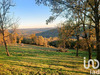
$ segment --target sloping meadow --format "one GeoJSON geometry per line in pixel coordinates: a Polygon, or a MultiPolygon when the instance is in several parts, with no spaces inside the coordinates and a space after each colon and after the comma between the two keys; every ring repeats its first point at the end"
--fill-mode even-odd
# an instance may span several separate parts
{"type": "MultiPolygon", "coordinates": [[[[3,46],[0,46],[0,75],[86,75],[90,74],[90,69],[86,70],[83,65],[83,57],[88,57],[88,52],[84,51],[79,51],[79,57],[74,56],[76,55],[76,50],[67,50],[69,51],[65,53],[61,52],[56,52],[57,49],[51,48],[42,47],[30,45],[26,45],[22,46],[18,45],[16,46],[12,45],[10,46],[9,47],[9,51],[11,55],[10,57],[6,56],[6,54],[5,50],[3,46]]],[[[94,53],[93,52],[94,59],[96,54],[94,53]]]]}

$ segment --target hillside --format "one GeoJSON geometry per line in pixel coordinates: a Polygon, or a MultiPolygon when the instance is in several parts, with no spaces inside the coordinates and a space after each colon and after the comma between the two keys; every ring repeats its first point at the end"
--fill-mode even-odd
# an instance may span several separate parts
{"type": "Polygon", "coordinates": [[[57,37],[58,35],[58,30],[56,29],[53,29],[43,32],[35,34],[38,36],[42,36],[47,38],[52,37],[57,37]]]}
{"type": "MultiPolygon", "coordinates": [[[[20,35],[26,36],[26,37],[32,34],[36,34],[36,36],[42,36],[47,38],[52,37],[58,37],[58,33],[59,35],[58,30],[57,28],[28,28],[26,29],[17,29],[17,33],[20,35]]],[[[85,36],[83,34],[83,30],[81,28],[80,35],[81,37],[85,36]]],[[[77,38],[73,36],[72,38],[77,38]]],[[[11,32],[11,30],[8,31],[11,32]]],[[[76,33],[76,32],[75,31],[75,33],[76,33]]]]}
{"type": "MultiPolygon", "coordinates": [[[[35,34],[47,31],[52,29],[54,28],[28,28],[24,29],[17,29],[17,32],[19,35],[28,36],[31,34],[35,34]]],[[[12,30],[9,30],[9,32],[12,32],[12,30]]]]}
{"type": "MultiPolygon", "coordinates": [[[[84,69],[83,62],[83,56],[88,57],[87,53],[89,52],[86,51],[79,51],[79,56],[81,57],[76,57],[76,50],[67,50],[70,51],[65,53],[61,52],[56,52],[57,49],[53,48],[49,48],[37,46],[31,45],[26,45],[22,46],[18,45],[14,46],[13,44],[13,46],[9,46],[9,51],[11,55],[10,57],[6,56],[4,47],[2,46],[0,46],[0,75],[90,75],[89,72],[90,72],[89,69],[84,69]]],[[[95,52],[93,52],[93,57],[95,57],[95,52]]]]}

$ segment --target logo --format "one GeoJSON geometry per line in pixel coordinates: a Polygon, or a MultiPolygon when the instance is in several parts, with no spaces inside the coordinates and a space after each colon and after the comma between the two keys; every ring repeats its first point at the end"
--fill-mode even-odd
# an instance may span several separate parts
{"type": "Polygon", "coordinates": [[[90,62],[92,62],[92,65],[93,69],[98,69],[99,67],[99,61],[96,59],[93,60],[93,59],[88,60],[88,66],[86,68],[86,57],[84,57],[84,67],[85,69],[89,69],[90,65],[90,62]],[[94,60],[97,64],[95,67],[94,64],[94,60]]]}

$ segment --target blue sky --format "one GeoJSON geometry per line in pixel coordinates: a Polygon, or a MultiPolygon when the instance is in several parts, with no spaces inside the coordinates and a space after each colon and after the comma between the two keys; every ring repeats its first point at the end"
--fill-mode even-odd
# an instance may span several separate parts
{"type": "Polygon", "coordinates": [[[15,13],[14,14],[14,17],[19,18],[20,18],[19,25],[20,23],[19,28],[41,28],[50,27],[54,27],[58,24],[56,23],[59,23],[60,19],[59,17],[56,21],[53,21],[55,22],[48,24],[50,25],[46,25],[46,21],[45,23],[46,19],[50,18],[49,17],[52,13],[50,11],[49,7],[47,7],[43,5],[37,6],[39,5],[35,4],[35,0],[14,0],[14,3],[17,5],[15,7],[11,8],[11,12],[15,13]]]}

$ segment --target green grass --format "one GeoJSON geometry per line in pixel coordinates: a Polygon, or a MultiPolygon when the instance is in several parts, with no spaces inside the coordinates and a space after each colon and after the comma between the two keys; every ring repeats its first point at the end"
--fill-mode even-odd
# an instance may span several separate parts
{"type": "MultiPolygon", "coordinates": [[[[23,47],[19,45],[16,46],[12,45],[14,46],[9,46],[9,51],[11,55],[10,57],[6,56],[5,50],[3,46],[0,46],[0,75],[88,75],[89,73],[89,68],[88,70],[84,69],[83,62],[83,57],[87,57],[88,59],[88,52],[84,51],[79,51],[79,57],[74,56],[76,55],[76,50],[68,50],[68,52],[67,53],[57,52],[55,51],[58,49],[54,48],[49,48],[37,46],[31,45],[27,45],[23,46],[23,47]]],[[[96,54],[94,51],[93,53],[93,58],[97,57],[96,56],[96,54]]]]}

